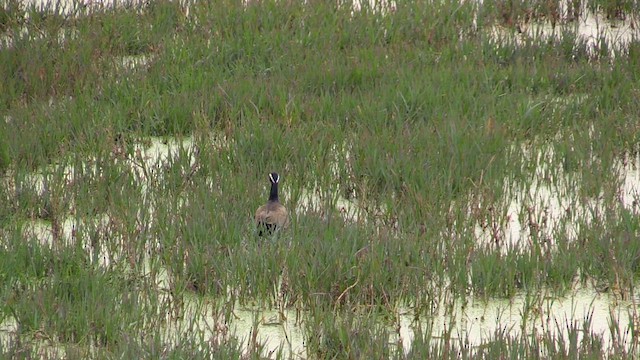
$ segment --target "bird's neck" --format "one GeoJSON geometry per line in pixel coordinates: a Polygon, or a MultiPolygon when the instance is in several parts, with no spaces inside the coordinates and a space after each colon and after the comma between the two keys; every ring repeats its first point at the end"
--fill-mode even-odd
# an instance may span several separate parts
{"type": "Polygon", "coordinates": [[[269,197],[269,201],[278,201],[278,184],[276,183],[272,183],[269,197]]]}

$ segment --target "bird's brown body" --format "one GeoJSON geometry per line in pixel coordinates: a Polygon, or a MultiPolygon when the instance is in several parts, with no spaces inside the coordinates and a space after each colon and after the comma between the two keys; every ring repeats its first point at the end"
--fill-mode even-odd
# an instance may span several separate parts
{"type": "Polygon", "coordinates": [[[288,226],[288,213],[285,207],[278,202],[268,202],[268,203],[259,207],[256,212],[255,218],[258,228],[259,235],[263,236],[263,233],[271,234],[277,230],[288,226]]]}
{"type": "Polygon", "coordinates": [[[278,193],[278,189],[279,175],[276,173],[271,173],[269,177],[271,184],[271,188],[269,200],[266,204],[259,207],[256,212],[255,219],[259,236],[270,235],[279,230],[287,227],[289,223],[289,217],[286,208],[279,202],[278,193]]]}

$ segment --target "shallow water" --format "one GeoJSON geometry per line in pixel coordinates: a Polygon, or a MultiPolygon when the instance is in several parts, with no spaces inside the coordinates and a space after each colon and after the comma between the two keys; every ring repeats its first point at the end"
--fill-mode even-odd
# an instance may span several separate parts
{"type": "MultiPolygon", "coordinates": [[[[435,312],[435,317],[415,323],[413,310],[408,307],[397,308],[398,324],[385,324],[393,335],[389,340],[392,345],[401,340],[404,351],[410,351],[416,325],[430,329],[434,340],[441,338],[445,331],[453,331],[453,336],[466,341],[472,346],[481,346],[500,332],[512,337],[525,336],[539,336],[544,333],[568,337],[567,326],[582,326],[583,321],[588,318],[590,332],[601,335],[606,348],[622,339],[612,339],[610,325],[615,323],[627,346],[632,341],[630,331],[630,314],[635,314],[637,309],[634,301],[620,301],[612,294],[600,294],[591,286],[576,286],[564,297],[546,296],[544,290],[532,300],[532,296],[522,292],[510,299],[487,299],[470,296],[465,304],[455,299],[453,308],[442,305],[435,312]],[[395,329],[399,323],[399,334],[395,329]]],[[[582,203],[572,191],[575,179],[570,179],[553,168],[556,178],[549,181],[550,165],[553,152],[551,148],[542,148],[534,152],[532,147],[524,150],[538,165],[535,177],[531,182],[526,193],[517,188],[523,184],[514,184],[510,194],[516,194],[509,202],[507,220],[503,230],[509,242],[522,243],[530,234],[528,228],[531,224],[521,222],[519,214],[526,208],[533,209],[533,213],[546,219],[537,219],[543,225],[540,230],[553,241],[554,227],[561,223],[569,224],[564,230],[571,233],[578,230],[571,227],[579,217],[588,223],[589,211],[574,211],[569,214],[565,209],[582,203]]],[[[264,355],[277,351],[281,346],[285,353],[305,357],[304,328],[305,315],[292,310],[268,310],[253,308],[242,308],[236,304],[234,320],[228,325],[229,332],[244,340],[245,346],[250,346],[253,333],[257,329],[257,342],[265,344],[264,355]]],[[[640,189],[640,157],[619,161],[616,166],[620,185],[620,206],[637,212],[637,202],[640,189]]],[[[177,142],[159,143],[155,138],[145,154],[150,164],[158,164],[167,159],[167,154],[176,151],[177,142]]],[[[306,201],[300,201],[295,213],[299,216],[310,210],[316,211],[325,204],[320,202],[317,190],[303,189],[302,196],[306,201]]],[[[329,203],[348,220],[358,220],[358,210],[356,202],[337,197],[329,203]]],[[[211,329],[211,323],[215,321],[211,313],[205,310],[196,316],[205,326],[202,330],[211,329]]],[[[486,239],[484,232],[478,229],[478,240],[486,239]]],[[[592,200],[591,206],[598,206],[597,200],[592,200]]]]}
{"type": "MultiPolygon", "coordinates": [[[[585,42],[589,50],[593,52],[604,45],[611,47],[616,52],[627,46],[632,40],[640,38],[640,26],[638,26],[638,20],[629,15],[625,20],[617,19],[608,19],[604,14],[591,11],[587,8],[587,4],[583,1],[578,13],[571,8],[568,0],[560,3],[557,18],[550,21],[522,21],[516,25],[517,31],[510,30],[496,25],[490,29],[489,34],[495,39],[511,39],[520,44],[528,39],[541,38],[560,38],[564,32],[574,33],[577,41],[585,42]]],[[[25,6],[32,6],[38,9],[56,9],[56,12],[64,15],[77,14],[84,14],[117,6],[142,4],[145,2],[138,0],[129,0],[125,1],[113,0],[96,1],[92,0],[21,0],[25,6]]],[[[392,0],[356,0],[352,2],[353,11],[360,11],[365,8],[381,13],[394,12],[396,7],[396,2],[392,0]]],[[[182,2],[187,17],[189,13],[189,2],[182,2]]],[[[485,0],[475,0],[478,6],[482,6],[485,0]]],[[[125,58],[123,64],[131,64],[132,62],[125,58]]],[[[244,4],[251,4],[252,0],[245,0],[244,4]]],[[[477,18],[472,21],[477,25],[477,18]]],[[[137,60],[135,66],[139,65],[137,60]]]]}
{"type": "MultiPolygon", "coordinates": [[[[499,26],[492,27],[489,32],[490,36],[497,40],[509,40],[521,44],[531,39],[560,39],[564,33],[573,33],[577,42],[584,43],[588,51],[593,55],[599,49],[604,46],[610,47],[614,54],[628,46],[630,42],[640,38],[640,31],[638,27],[637,20],[630,16],[626,20],[612,19],[607,19],[604,14],[588,10],[586,2],[582,3],[577,19],[568,9],[568,1],[561,2],[558,12],[559,16],[557,20],[551,21],[527,21],[516,24],[516,31],[499,26]]],[[[483,0],[478,0],[481,5],[483,0]]]]}
{"type": "MultiPolygon", "coordinates": [[[[570,241],[575,240],[580,230],[580,224],[590,225],[597,215],[607,211],[602,202],[603,193],[587,199],[577,192],[581,185],[580,175],[568,175],[560,168],[551,168],[554,152],[551,146],[546,146],[535,148],[531,145],[522,145],[524,155],[537,165],[533,178],[526,183],[511,181],[508,176],[503,180],[505,197],[497,208],[507,209],[504,213],[495,213],[475,224],[475,236],[479,244],[487,244],[508,245],[501,248],[505,250],[515,247],[521,248],[530,246],[535,239],[542,239],[546,246],[553,246],[556,238],[560,235],[570,241]]],[[[616,192],[618,199],[616,211],[627,210],[638,215],[640,200],[640,157],[636,156],[622,160],[616,158],[612,175],[619,186],[616,192]]],[[[481,202],[468,205],[470,214],[479,207],[487,206],[481,202]]]]}
{"type": "MultiPolygon", "coordinates": [[[[543,290],[536,298],[521,292],[510,299],[488,299],[469,297],[466,303],[455,301],[452,307],[443,300],[432,316],[424,316],[416,321],[414,311],[409,307],[398,307],[395,311],[396,320],[392,322],[380,318],[380,325],[387,327],[390,334],[389,345],[401,344],[406,354],[411,350],[416,327],[420,326],[425,331],[429,331],[432,342],[437,343],[447,335],[455,343],[465,343],[473,349],[495,340],[498,335],[514,338],[524,336],[536,338],[547,335],[568,340],[570,328],[577,328],[601,337],[604,349],[611,349],[615,342],[616,346],[630,347],[633,341],[629,319],[638,311],[633,301],[619,301],[610,295],[598,293],[594,288],[578,286],[566,296],[545,296],[543,290]],[[616,327],[619,335],[612,337],[611,324],[616,327]]],[[[255,341],[264,346],[263,355],[267,356],[282,350],[285,356],[291,355],[295,358],[306,358],[304,322],[309,314],[292,310],[279,311],[235,306],[233,321],[225,325],[222,333],[235,336],[242,340],[245,349],[249,349],[255,341]]],[[[198,306],[203,299],[194,297],[186,303],[188,318],[195,319],[195,328],[205,333],[205,338],[221,336],[219,318],[212,314],[211,307],[198,306]]],[[[579,342],[585,334],[580,331],[579,342]]]]}
{"type": "MultiPolygon", "coordinates": [[[[400,342],[405,353],[411,351],[416,327],[422,327],[422,333],[428,331],[432,343],[437,343],[447,336],[453,343],[467,344],[471,349],[482,346],[502,337],[518,338],[524,336],[538,339],[549,335],[569,341],[569,327],[584,330],[602,339],[604,349],[612,349],[613,345],[630,348],[634,341],[630,322],[638,309],[632,301],[620,301],[607,294],[598,294],[593,288],[585,287],[571,291],[569,295],[561,297],[541,297],[542,300],[532,300],[525,294],[519,294],[511,299],[477,299],[471,296],[466,304],[456,300],[454,307],[444,304],[436,310],[433,316],[416,321],[413,310],[408,307],[396,308],[396,319],[393,323],[380,318],[380,326],[386,326],[390,334],[389,344],[396,347],[400,342]],[[615,327],[618,335],[612,336],[611,326],[615,327]]],[[[183,320],[171,321],[167,328],[167,341],[172,344],[174,338],[186,332],[197,333],[205,339],[215,339],[219,343],[233,335],[240,340],[243,348],[248,351],[258,345],[262,346],[262,355],[269,357],[281,351],[286,357],[307,358],[304,323],[308,314],[289,310],[278,311],[234,306],[232,319],[225,323],[214,310],[215,306],[207,306],[207,301],[216,302],[216,300],[193,296],[185,300],[183,320]]],[[[6,342],[17,330],[17,323],[10,316],[0,326],[0,341],[6,342]]],[[[61,353],[63,349],[41,339],[38,348],[42,351],[61,353]]],[[[585,334],[579,330],[578,343],[585,334]]]]}
{"type": "MultiPolygon", "coordinates": [[[[538,337],[547,334],[564,338],[568,337],[568,326],[581,328],[586,320],[588,332],[601,336],[606,347],[616,345],[630,346],[632,340],[630,322],[637,310],[634,298],[628,301],[620,301],[615,295],[598,293],[593,286],[577,285],[563,297],[547,295],[545,289],[535,295],[520,293],[509,299],[484,298],[471,295],[464,301],[457,299],[438,299],[431,316],[420,315],[418,322],[411,306],[400,306],[395,309],[396,321],[380,320],[380,326],[386,326],[391,334],[389,344],[401,343],[405,352],[410,351],[417,325],[429,332],[432,342],[437,342],[447,333],[455,340],[468,343],[472,348],[488,343],[499,334],[517,338],[521,336],[538,337]],[[621,337],[612,337],[611,324],[616,326],[621,337]]],[[[232,318],[227,322],[221,321],[220,314],[215,313],[213,304],[224,300],[192,295],[184,299],[184,314],[178,322],[168,322],[167,341],[188,329],[201,331],[207,338],[215,338],[221,341],[233,335],[240,339],[245,349],[250,349],[257,344],[264,344],[263,355],[270,356],[281,350],[284,354],[302,358],[306,357],[304,324],[309,315],[304,311],[286,309],[280,310],[245,307],[235,304],[232,318]]],[[[520,214],[527,208],[546,218],[540,231],[552,240],[554,227],[561,222],[572,224],[578,216],[587,219],[589,212],[575,212],[567,219],[566,207],[581,203],[570,190],[570,181],[562,182],[562,172],[551,183],[546,175],[552,149],[544,148],[538,153],[525,152],[537,162],[536,178],[531,181],[528,191],[519,193],[510,200],[502,231],[506,240],[514,244],[527,243],[531,224],[522,221],[520,214]]],[[[170,159],[182,149],[190,153],[194,146],[191,137],[182,140],[150,138],[134,146],[136,158],[130,160],[131,169],[142,182],[154,177],[170,159]]],[[[638,194],[640,190],[640,158],[634,157],[616,164],[620,181],[620,206],[637,213],[638,194]]],[[[76,229],[87,224],[77,224],[72,216],[62,221],[56,241],[49,221],[34,220],[24,225],[25,236],[37,238],[41,244],[55,246],[57,241],[66,244],[73,243],[76,229]]],[[[303,189],[302,197],[308,200],[299,202],[295,215],[302,215],[307,211],[317,211],[328,204],[320,202],[316,191],[303,189]]],[[[337,197],[330,204],[347,219],[357,220],[358,213],[356,203],[337,197]]],[[[160,295],[166,299],[170,281],[168,272],[162,269],[156,284],[160,295]]],[[[103,266],[108,267],[115,259],[111,258],[114,254],[104,249],[94,257],[92,248],[87,245],[86,250],[103,266]]],[[[7,341],[9,335],[17,331],[15,320],[9,316],[0,326],[0,336],[7,341]]],[[[492,241],[491,234],[479,224],[476,228],[478,241],[492,241]]],[[[106,226],[110,219],[106,215],[96,217],[94,226],[106,226]]],[[[73,169],[67,168],[64,173],[72,175],[73,169]]],[[[143,269],[148,269],[148,256],[143,269]]],[[[566,231],[575,231],[570,226],[566,231]]]]}
{"type": "Polygon", "coordinates": [[[306,358],[304,331],[302,321],[294,310],[286,310],[282,311],[243,307],[236,305],[233,311],[233,320],[229,323],[225,323],[213,312],[213,306],[201,306],[202,298],[191,298],[185,305],[190,324],[176,324],[176,330],[188,328],[202,332],[205,338],[215,338],[223,341],[230,336],[235,336],[241,342],[243,349],[247,351],[258,345],[263,347],[262,355],[267,356],[281,352],[287,357],[291,355],[295,358],[306,358]]]}
{"type": "MultiPolygon", "coordinates": [[[[192,167],[195,162],[195,145],[191,136],[182,139],[151,137],[138,142],[133,145],[133,155],[123,160],[129,167],[140,185],[142,193],[146,194],[149,182],[158,177],[170,160],[180,154],[186,154],[192,167]]],[[[351,201],[330,191],[316,187],[312,189],[302,188],[298,194],[297,205],[292,216],[303,216],[308,213],[320,214],[337,213],[347,222],[359,222],[360,211],[356,201],[351,201]]],[[[69,183],[73,181],[75,171],[71,165],[62,167],[53,165],[33,174],[28,178],[29,188],[42,196],[48,189],[46,174],[62,171],[65,182],[69,183]]],[[[53,233],[50,221],[34,220],[25,225],[25,235],[34,236],[40,240],[42,244],[53,244],[53,233]]],[[[74,231],[82,224],[76,224],[73,215],[62,220],[60,237],[65,239],[65,243],[71,243],[74,231]]],[[[291,197],[289,189],[285,186],[281,190],[282,197],[285,201],[291,197]]],[[[96,220],[96,224],[100,223],[103,227],[109,222],[109,218],[105,215],[96,220]]],[[[153,209],[149,207],[148,211],[153,215],[153,209]]]]}
{"type": "Polygon", "coordinates": [[[616,53],[624,49],[634,40],[640,39],[640,33],[632,28],[630,24],[621,22],[619,25],[613,25],[609,22],[605,23],[600,23],[595,19],[602,18],[602,15],[590,15],[584,22],[580,21],[575,23],[575,25],[570,24],[559,26],[555,28],[546,23],[534,23],[526,26],[522,32],[514,31],[497,26],[490,29],[489,34],[495,41],[513,41],[517,44],[522,44],[529,40],[538,39],[548,39],[552,38],[560,40],[563,34],[569,33],[574,34],[577,40],[585,44],[588,52],[592,55],[597,54],[599,50],[606,46],[612,49],[611,54],[615,56],[616,53]]]}

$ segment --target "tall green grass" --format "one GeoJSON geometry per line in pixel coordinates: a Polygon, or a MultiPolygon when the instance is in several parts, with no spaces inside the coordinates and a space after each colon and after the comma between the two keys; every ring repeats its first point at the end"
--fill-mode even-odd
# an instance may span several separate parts
{"type": "MultiPolygon", "coordinates": [[[[513,32],[520,21],[552,20],[558,8],[556,2],[504,2],[408,1],[385,12],[366,7],[355,13],[349,4],[266,1],[244,4],[233,1],[180,3],[165,1],[88,9],[75,5],[73,15],[62,13],[59,3],[37,8],[8,0],[0,13],[0,31],[4,41],[0,54],[0,92],[0,292],[4,305],[0,319],[16,319],[19,338],[1,351],[8,355],[25,354],[21,342],[41,336],[63,346],[74,357],[187,357],[239,355],[240,343],[185,335],[176,346],[169,345],[159,329],[171,322],[162,315],[179,308],[189,292],[219,298],[222,302],[308,309],[308,354],[317,357],[402,357],[387,342],[389,330],[374,327],[375,318],[399,303],[409,303],[427,317],[440,295],[502,297],[549,288],[563,294],[577,281],[594,280],[622,294],[632,294],[638,272],[637,215],[617,202],[619,180],[611,175],[619,159],[638,153],[638,39],[614,54],[611,47],[601,46],[595,53],[571,31],[562,31],[558,38],[525,39],[520,43],[489,35],[497,22],[513,32]],[[510,246],[498,231],[490,245],[478,244],[475,227],[490,220],[503,225],[511,192],[505,182],[529,189],[538,165],[526,151],[551,151],[545,181],[557,185],[561,176],[572,179],[578,199],[572,206],[587,207],[596,199],[603,207],[591,207],[592,220],[581,222],[575,242],[558,228],[550,247],[530,223],[529,245],[510,246]],[[276,239],[257,238],[252,222],[253,211],[267,199],[267,172],[281,172],[283,202],[294,215],[291,228],[276,239]],[[144,161],[139,145],[151,138],[190,137],[194,144],[175,148],[164,161],[144,161]],[[335,194],[352,197],[359,209],[358,221],[346,219],[333,206],[335,194]],[[28,227],[39,220],[52,228],[52,245],[24,235],[28,227]],[[319,193],[319,209],[295,213],[305,190],[319,193]],[[158,296],[157,283],[167,271],[168,299],[158,296]],[[125,58],[142,56],[146,62],[132,69],[122,65],[125,58]],[[74,231],[62,229],[67,219],[74,219],[74,231]],[[362,308],[370,309],[372,314],[349,315],[362,308]]],[[[543,334],[544,345],[499,334],[475,353],[452,341],[433,344],[427,331],[407,356],[490,356],[504,350],[517,355],[603,354],[596,335],[584,349],[543,334]]],[[[627,2],[588,2],[598,10],[637,18],[637,7],[627,2]]]]}

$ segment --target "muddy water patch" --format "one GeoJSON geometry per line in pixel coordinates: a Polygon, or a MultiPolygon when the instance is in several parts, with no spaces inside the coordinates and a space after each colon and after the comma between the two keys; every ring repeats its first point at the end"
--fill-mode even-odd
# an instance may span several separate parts
{"type": "MultiPolygon", "coordinates": [[[[491,25],[487,32],[491,38],[498,42],[511,41],[521,45],[532,39],[560,39],[564,33],[573,33],[575,38],[575,45],[584,44],[587,50],[592,54],[600,50],[613,49],[614,53],[626,48],[632,40],[640,38],[640,28],[637,20],[632,13],[628,15],[622,14],[616,18],[590,8],[588,2],[582,1],[577,7],[573,1],[554,1],[552,6],[556,6],[556,9],[543,16],[539,15],[540,20],[535,20],[535,4],[531,4],[531,9],[522,9],[523,13],[520,17],[525,20],[509,19],[505,22],[513,26],[513,30],[497,25],[491,25]]],[[[148,5],[144,2],[136,0],[124,1],[110,0],[106,1],[84,0],[29,0],[21,2],[27,7],[32,7],[42,12],[52,11],[61,16],[77,16],[94,13],[117,7],[132,7],[139,9],[148,5]]],[[[356,0],[354,1],[338,2],[337,5],[344,5],[352,7],[352,13],[360,12],[366,9],[383,15],[394,11],[398,7],[394,0],[356,0]]],[[[477,27],[479,13],[483,12],[484,1],[480,0],[471,2],[474,8],[472,17],[468,20],[477,27]]],[[[180,4],[183,13],[188,17],[190,10],[191,3],[187,1],[180,4]]],[[[244,0],[243,5],[248,6],[261,1],[244,0]]],[[[470,2],[460,1],[460,6],[464,6],[470,2]]],[[[506,18],[511,15],[503,14],[506,18]]]]}
{"type": "MultiPolygon", "coordinates": [[[[512,247],[533,246],[532,241],[541,241],[548,245],[558,236],[562,235],[574,240],[578,232],[577,221],[591,222],[591,218],[585,208],[580,205],[581,201],[577,195],[575,182],[580,179],[565,177],[561,169],[551,169],[553,151],[550,146],[538,152],[529,155],[530,159],[525,160],[535,162],[536,168],[532,178],[525,183],[514,181],[508,177],[504,179],[504,198],[495,208],[505,210],[492,211],[475,226],[475,235],[480,244],[509,245],[504,248],[512,247]],[[553,172],[557,173],[552,177],[548,176],[553,172]]],[[[488,204],[478,203],[472,211],[481,211],[480,208],[492,207],[488,204]]]]}
{"type": "Polygon", "coordinates": [[[246,353],[251,353],[261,349],[262,355],[270,358],[279,353],[284,354],[287,359],[290,355],[294,358],[306,358],[305,338],[301,314],[294,310],[268,310],[252,307],[244,307],[237,304],[233,306],[230,314],[223,314],[221,301],[204,297],[186,296],[184,304],[184,316],[180,316],[183,320],[172,323],[167,329],[167,335],[170,339],[183,332],[197,332],[210,342],[221,343],[233,338],[237,339],[246,353]]]}
{"type": "Polygon", "coordinates": [[[468,212],[471,217],[481,219],[474,225],[474,235],[480,245],[498,245],[504,250],[511,248],[531,248],[536,242],[548,249],[553,248],[558,238],[574,242],[585,226],[590,226],[602,216],[613,211],[617,214],[623,211],[638,213],[640,186],[640,158],[637,156],[614,159],[610,181],[615,188],[616,200],[611,204],[603,190],[586,197],[580,189],[584,186],[583,173],[566,173],[561,164],[557,164],[555,151],[552,145],[537,146],[531,145],[516,145],[522,148],[518,151],[524,155],[524,163],[535,164],[531,179],[515,180],[509,175],[503,179],[503,197],[495,203],[488,203],[477,197],[469,203],[468,212]]]}
{"type": "MultiPolygon", "coordinates": [[[[34,172],[18,176],[11,171],[1,180],[6,189],[10,189],[16,208],[27,207],[31,208],[28,218],[21,221],[22,234],[26,238],[36,239],[39,244],[53,248],[77,245],[78,238],[83,240],[82,247],[90,254],[90,258],[107,267],[127,248],[127,253],[135,252],[134,246],[125,238],[133,233],[141,235],[147,234],[154,220],[154,206],[149,189],[165,170],[171,159],[181,155],[189,156],[189,164],[194,164],[192,138],[179,140],[173,139],[149,138],[134,145],[129,155],[114,148],[115,162],[122,162],[125,166],[116,168],[125,173],[120,176],[130,175],[133,183],[127,184],[126,190],[131,192],[131,202],[136,199],[140,202],[132,204],[138,209],[115,207],[108,204],[108,199],[98,200],[95,205],[78,207],[76,194],[78,186],[82,187],[82,191],[90,191],[94,180],[104,181],[103,165],[95,159],[88,159],[79,170],[69,161],[47,166],[34,172]],[[132,224],[136,226],[132,229],[123,227],[132,224]],[[92,179],[87,183],[82,183],[86,179],[92,179]],[[130,213],[119,213],[125,209],[130,213]],[[89,209],[91,213],[83,213],[89,209]]],[[[145,240],[144,246],[145,252],[151,252],[157,245],[145,240]]]]}
{"type": "Polygon", "coordinates": [[[355,202],[346,199],[330,191],[324,191],[319,187],[314,190],[303,189],[300,191],[296,208],[296,213],[298,216],[310,213],[318,214],[324,219],[328,218],[331,212],[339,214],[346,222],[358,222],[360,218],[360,211],[355,202]]]}
{"type": "MultiPolygon", "coordinates": [[[[445,339],[453,344],[463,344],[472,354],[497,340],[512,339],[529,339],[535,341],[553,339],[567,343],[576,338],[579,344],[586,338],[602,340],[602,348],[605,353],[615,347],[629,349],[638,345],[632,327],[637,316],[637,307],[634,300],[624,301],[607,294],[600,294],[592,288],[579,286],[566,295],[558,296],[544,290],[534,294],[520,293],[509,299],[497,299],[469,296],[465,300],[449,298],[439,300],[429,314],[422,313],[418,315],[410,306],[399,306],[385,311],[386,315],[364,315],[377,317],[376,323],[386,329],[390,335],[387,340],[390,348],[408,353],[414,349],[417,333],[427,338],[431,346],[438,346],[445,339]]],[[[323,336],[321,329],[314,329],[310,326],[322,319],[311,319],[311,313],[303,309],[269,309],[242,306],[237,303],[230,305],[229,300],[225,300],[186,294],[179,301],[166,289],[170,281],[165,272],[154,283],[162,302],[170,304],[159,316],[164,318],[162,346],[168,348],[177,347],[184,338],[202,339],[209,344],[222,344],[233,339],[238,339],[244,352],[249,353],[260,351],[263,356],[273,358],[278,354],[299,358],[308,358],[310,337],[323,336]]],[[[6,317],[0,325],[0,340],[5,342],[18,333],[17,322],[11,317],[6,317]]],[[[63,351],[61,347],[44,340],[43,344],[54,350],[63,351]]]]}
{"type": "Polygon", "coordinates": [[[391,11],[395,10],[397,5],[395,0],[356,0],[348,2],[352,7],[355,12],[361,11],[365,9],[370,10],[384,14],[391,11]]]}
{"type": "Polygon", "coordinates": [[[123,56],[119,58],[120,59],[115,61],[116,69],[127,70],[131,70],[135,69],[144,68],[150,64],[154,57],[150,55],[146,55],[133,55],[123,56]]]}
{"type": "MultiPolygon", "coordinates": [[[[580,344],[586,337],[602,340],[604,351],[612,350],[614,346],[629,348],[635,345],[632,324],[638,309],[633,301],[621,301],[607,294],[600,294],[591,287],[579,287],[564,296],[546,295],[545,290],[538,294],[520,293],[510,299],[493,299],[469,297],[465,300],[442,300],[432,314],[417,316],[411,307],[398,307],[393,310],[394,317],[380,316],[376,322],[391,334],[388,339],[390,347],[399,350],[397,346],[401,344],[403,352],[409,353],[414,345],[416,333],[426,335],[432,345],[440,344],[445,338],[455,344],[466,344],[473,352],[500,339],[530,339],[534,341],[549,339],[567,343],[575,336],[580,344]]],[[[305,358],[309,355],[307,347],[310,337],[319,335],[309,332],[310,313],[303,310],[267,310],[256,308],[244,308],[238,305],[234,306],[233,314],[226,323],[208,307],[197,305],[202,300],[194,299],[188,301],[186,307],[189,319],[196,319],[189,329],[205,333],[206,337],[233,336],[242,340],[242,345],[246,352],[261,344],[263,356],[268,356],[279,352],[295,358],[305,358]]]]}
{"type": "Polygon", "coordinates": [[[194,166],[196,161],[195,154],[196,149],[192,137],[187,137],[182,139],[174,138],[170,138],[151,137],[134,142],[132,157],[126,159],[138,178],[147,181],[151,181],[156,178],[165,171],[167,166],[169,166],[171,161],[177,157],[184,155],[188,157],[189,166],[194,166]]]}
{"type": "Polygon", "coordinates": [[[616,161],[614,168],[614,174],[618,174],[621,178],[621,186],[619,189],[618,194],[619,200],[624,208],[636,215],[640,215],[640,153],[634,155],[626,156],[623,159],[616,161]]]}
{"type": "Polygon", "coordinates": [[[568,342],[570,338],[577,335],[579,343],[587,336],[593,336],[603,339],[603,349],[610,350],[615,346],[630,348],[634,343],[633,326],[631,321],[637,314],[637,307],[634,301],[620,301],[614,297],[606,294],[599,294],[593,287],[579,287],[565,296],[545,295],[545,289],[537,294],[520,293],[510,299],[486,299],[470,297],[467,302],[455,301],[452,307],[446,306],[438,310],[435,318],[428,322],[414,321],[410,311],[400,318],[403,347],[408,350],[411,348],[417,326],[421,326],[423,335],[426,329],[431,331],[431,340],[437,342],[446,336],[475,348],[490,344],[499,335],[512,339],[527,338],[538,340],[549,338],[568,342]]]}
{"type": "MultiPolygon", "coordinates": [[[[189,165],[193,165],[195,161],[193,139],[189,137],[180,139],[174,138],[149,137],[134,142],[130,150],[123,140],[115,141],[111,152],[115,162],[124,162],[136,179],[142,183],[150,181],[161,174],[165,167],[169,165],[170,161],[182,155],[188,156],[189,165]]],[[[50,196],[51,191],[63,191],[73,186],[78,179],[72,158],[68,158],[55,164],[46,166],[26,175],[19,175],[10,170],[0,180],[5,187],[11,189],[18,197],[25,192],[37,197],[45,198],[50,196]]],[[[80,173],[95,177],[103,176],[101,166],[96,158],[89,157],[82,164],[80,173]]]]}
{"type": "Polygon", "coordinates": [[[523,45],[532,40],[562,40],[569,35],[574,38],[573,50],[582,45],[589,55],[596,55],[603,51],[607,52],[611,50],[611,54],[615,55],[628,47],[630,43],[640,39],[640,28],[638,28],[637,20],[630,16],[628,20],[609,19],[605,14],[588,9],[587,2],[581,2],[578,11],[568,10],[569,1],[561,1],[557,14],[560,14],[558,18],[544,21],[531,20],[523,21],[515,25],[514,31],[497,25],[489,27],[488,33],[491,38],[499,44],[504,41],[513,42],[518,45],[523,45]]]}
{"type": "Polygon", "coordinates": [[[62,0],[20,0],[21,4],[26,8],[30,8],[42,12],[52,11],[60,15],[70,16],[73,15],[77,16],[83,14],[113,8],[118,6],[127,7],[144,5],[146,2],[138,0],[62,0]]]}

